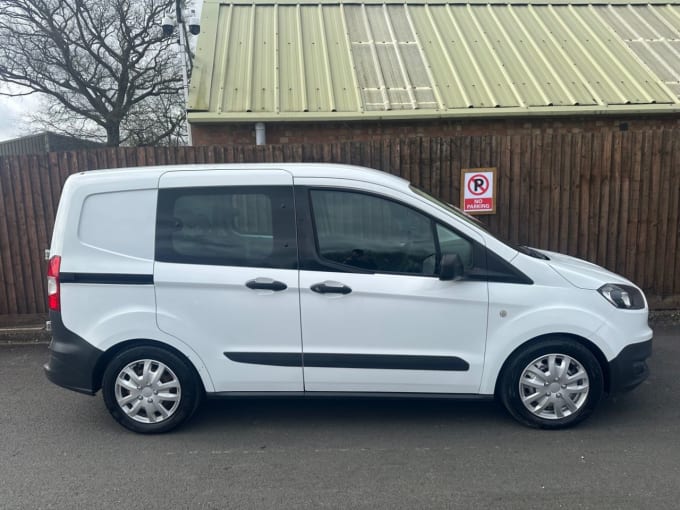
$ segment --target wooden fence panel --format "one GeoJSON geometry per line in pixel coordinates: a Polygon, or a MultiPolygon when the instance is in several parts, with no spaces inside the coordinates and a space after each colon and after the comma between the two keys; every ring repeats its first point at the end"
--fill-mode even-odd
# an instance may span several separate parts
{"type": "Polygon", "coordinates": [[[405,178],[443,200],[459,204],[461,168],[494,167],[498,169],[498,213],[480,217],[492,231],[514,243],[528,244],[585,258],[627,276],[645,289],[654,307],[680,307],[680,129],[653,129],[626,132],[464,136],[440,138],[383,139],[378,141],[256,146],[222,146],[167,148],[157,147],[108,149],[0,158],[0,316],[42,313],[46,312],[43,249],[48,246],[60,193],[67,176],[79,171],[130,166],[193,163],[272,162],[302,161],[344,163],[377,168],[405,178]]]}
{"type": "Polygon", "coordinates": [[[0,314],[18,314],[19,312],[17,305],[16,288],[12,258],[10,236],[15,235],[15,229],[9,216],[9,202],[5,197],[12,193],[8,188],[6,181],[9,174],[8,161],[4,160],[0,160],[0,194],[3,198],[2,205],[0,208],[0,279],[2,290],[0,294],[0,314]]]}
{"type": "Polygon", "coordinates": [[[671,296],[678,293],[680,277],[680,229],[678,225],[680,225],[680,137],[673,135],[667,167],[670,173],[669,200],[668,231],[667,238],[666,257],[663,263],[667,271],[663,280],[661,288],[657,289],[664,296],[671,296]]]}

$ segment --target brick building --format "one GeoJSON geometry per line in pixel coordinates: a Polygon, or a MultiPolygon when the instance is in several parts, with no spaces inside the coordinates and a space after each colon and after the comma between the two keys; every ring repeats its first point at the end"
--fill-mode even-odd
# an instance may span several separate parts
{"type": "Polygon", "coordinates": [[[251,144],[256,142],[256,125],[268,143],[323,142],[413,136],[447,136],[457,134],[512,134],[539,131],[607,131],[680,125],[680,2],[648,0],[521,0],[448,2],[444,0],[316,0],[205,0],[188,107],[194,145],[235,143],[251,144]]]}

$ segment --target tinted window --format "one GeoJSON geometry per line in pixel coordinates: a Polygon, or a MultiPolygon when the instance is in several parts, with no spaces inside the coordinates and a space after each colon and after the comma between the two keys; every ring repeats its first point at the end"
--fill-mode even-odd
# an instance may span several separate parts
{"type": "Polygon", "coordinates": [[[441,255],[452,254],[457,254],[459,255],[465,269],[471,269],[473,266],[473,244],[448,228],[438,224],[436,229],[440,247],[441,255]]]}
{"type": "Polygon", "coordinates": [[[287,187],[220,187],[216,188],[193,188],[161,189],[159,194],[156,239],[156,259],[160,261],[180,263],[285,268],[295,268],[297,264],[292,189],[287,187]]]}
{"type": "Polygon", "coordinates": [[[318,253],[322,258],[335,263],[357,268],[382,272],[435,275],[437,266],[437,247],[433,222],[426,216],[410,208],[392,201],[368,194],[329,190],[311,190],[311,197],[318,253]]]}

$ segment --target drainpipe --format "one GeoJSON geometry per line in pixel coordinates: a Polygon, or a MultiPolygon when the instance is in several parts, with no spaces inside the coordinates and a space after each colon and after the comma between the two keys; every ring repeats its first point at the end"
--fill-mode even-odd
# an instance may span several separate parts
{"type": "Polygon", "coordinates": [[[265,124],[261,122],[259,122],[255,124],[255,129],[256,145],[265,145],[266,143],[266,137],[265,124]]]}

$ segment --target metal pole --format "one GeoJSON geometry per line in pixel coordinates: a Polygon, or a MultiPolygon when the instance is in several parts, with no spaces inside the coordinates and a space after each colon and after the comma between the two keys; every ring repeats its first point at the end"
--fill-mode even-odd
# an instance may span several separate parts
{"type": "Polygon", "coordinates": [[[188,82],[187,63],[186,56],[187,50],[185,34],[184,20],[182,14],[180,3],[180,0],[176,0],[176,12],[177,28],[179,32],[178,45],[179,43],[179,51],[181,55],[181,66],[183,83],[183,87],[185,103],[185,120],[189,146],[193,146],[191,129],[188,120],[188,116],[186,112],[188,105],[188,82]]]}

